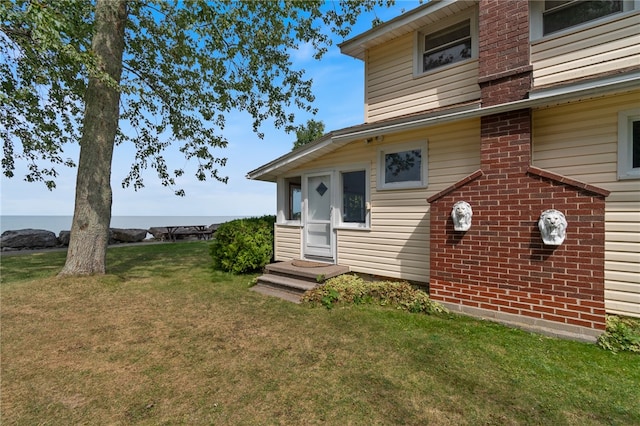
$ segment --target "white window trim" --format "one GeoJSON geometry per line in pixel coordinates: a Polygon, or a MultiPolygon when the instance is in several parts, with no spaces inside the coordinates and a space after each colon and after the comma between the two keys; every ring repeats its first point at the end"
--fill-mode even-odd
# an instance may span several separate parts
{"type": "Polygon", "coordinates": [[[631,128],[632,122],[640,120],[640,108],[636,109],[619,112],[618,117],[618,179],[622,180],[627,179],[640,179],[640,167],[634,168],[632,166],[632,130],[631,128]]]}
{"type": "Polygon", "coordinates": [[[627,0],[623,1],[623,8],[622,12],[609,15],[564,29],[547,35],[543,35],[543,24],[544,0],[532,0],[530,3],[530,40],[533,41],[545,40],[565,36],[572,33],[581,31],[592,26],[600,25],[605,22],[620,19],[623,15],[640,9],[640,0],[627,0]]]}
{"type": "Polygon", "coordinates": [[[394,190],[415,189],[426,188],[428,185],[428,144],[426,140],[417,142],[395,145],[390,145],[384,146],[379,149],[378,158],[377,189],[380,191],[394,190]],[[417,181],[403,182],[385,183],[385,155],[395,153],[413,150],[422,149],[421,168],[421,180],[417,181]]]}
{"type": "Polygon", "coordinates": [[[414,39],[414,68],[413,73],[415,78],[436,73],[445,70],[456,67],[471,61],[477,61],[479,52],[478,41],[478,15],[476,7],[472,7],[458,15],[453,19],[446,19],[442,22],[436,23],[415,32],[414,39]],[[425,36],[456,25],[466,20],[470,20],[470,26],[472,53],[471,58],[456,62],[440,67],[435,68],[427,71],[422,71],[423,56],[424,50],[424,40],[425,36]]]}
{"type": "Polygon", "coordinates": [[[371,221],[371,200],[370,167],[368,163],[362,163],[336,169],[338,178],[336,179],[338,186],[338,190],[336,191],[338,198],[335,210],[338,219],[335,224],[335,229],[356,229],[369,230],[371,221]],[[343,213],[342,211],[343,189],[342,174],[345,173],[359,171],[365,170],[365,201],[366,205],[365,210],[365,222],[342,222],[343,213]]]}

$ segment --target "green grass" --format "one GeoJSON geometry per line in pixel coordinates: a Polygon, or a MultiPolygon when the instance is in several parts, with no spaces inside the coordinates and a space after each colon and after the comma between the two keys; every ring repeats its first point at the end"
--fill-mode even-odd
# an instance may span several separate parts
{"type": "Polygon", "coordinates": [[[373,306],[336,307],[330,310],[292,304],[248,291],[252,276],[235,276],[211,270],[207,242],[192,242],[111,248],[108,253],[109,274],[101,277],[55,278],[64,262],[63,252],[2,257],[0,268],[1,283],[0,318],[2,322],[0,415],[2,424],[185,424],[260,425],[287,424],[420,425],[431,424],[640,425],[640,356],[629,353],[613,354],[590,344],[554,339],[460,316],[429,316],[373,306]]]}

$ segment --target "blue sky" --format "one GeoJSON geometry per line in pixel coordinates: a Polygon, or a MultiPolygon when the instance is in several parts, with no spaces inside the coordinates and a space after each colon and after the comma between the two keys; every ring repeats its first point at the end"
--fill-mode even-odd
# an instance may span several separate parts
{"type": "MultiPolygon", "coordinates": [[[[201,182],[192,176],[197,164],[186,162],[178,151],[167,155],[169,164],[185,168],[185,174],[177,184],[187,192],[185,197],[174,196],[174,189],[163,187],[151,172],[145,175],[145,187],[136,192],[131,188],[122,188],[120,183],[127,173],[131,164],[131,154],[125,147],[116,147],[112,167],[112,181],[113,197],[112,216],[140,215],[145,216],[248,216],[276,213],[276,184],[246,180],[246,173],[291,150],[296,134],[288,134],[266,121],[262,128],[265,136],[262,140],[252,131],[250,118],[246,113],[237,112],[229,115],[224,133],[230,144],[219,154],[228,158],[227,165],[221,171],[221,176],[230,176],[227,185],[213,180],[201,182]]],[[[313,59],[307,46],[302,46],[293,56],[295,67],[305,69],[307,77],[312,77],[318,115],[314,116],[297,111],[297,122],[301,124],[312,118],[323,121],[328,131],[362,123],[364,118],[364,62],[340,54],[337,44],[343,40],[337,40],[320,62],[313,59]]],[[[0,215],[73,215],[76,169],[58,167],[57,188],[49,192],[42,183],[29,183],[22,181],[27,164],[16,162],[15,178],[8,179],[3,176],[0,181],[0,215]]],[[[351,37],[370,29],[374,16],[386,21],[416,6],[420,2],[399,0],[392,8],[378,8],[375,14],[362,15],[351,37]]],[[[77,163],[78,147],[69,147],[64,156],[73,158],[77,163]]]]}

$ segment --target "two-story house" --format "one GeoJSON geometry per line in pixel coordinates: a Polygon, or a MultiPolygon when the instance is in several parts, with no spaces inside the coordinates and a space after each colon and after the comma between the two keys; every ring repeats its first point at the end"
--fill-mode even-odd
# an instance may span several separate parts
{"type": "Polygon", "coordinates": [[[277,183],[277,223],[275,227],[275,260],[307,259],[348,266],[353,272],[407,280],[429,286],[430,296],[457,311],[590,340],[603,330],[605,312],[640,317],[640,1],[476,1],[434,0],[340,44],[341,52],[365,63],[365,124],[330,132],[320,139],[248,172],[248,178],[277,183]],[[550,243],[542,239],[541,216],[549,210],[567,220],[562,242],[550,243]],[[471,210],[470,225],[464,231],[455,226],[452,207],[461,200],[471,210]]]}

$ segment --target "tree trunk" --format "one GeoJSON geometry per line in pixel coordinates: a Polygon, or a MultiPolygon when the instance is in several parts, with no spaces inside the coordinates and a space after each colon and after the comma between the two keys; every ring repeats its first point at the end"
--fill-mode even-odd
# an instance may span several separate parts
{"type": "MultiPolygon", "coordinates": [[[[106,270],[106,254],[109,237],[112,197],[110,178],[115,137],[118,128],[120,92],[113,85],[94,77],[90,77],[85,97],[85,110],[76,185],[75,207],[68,252],[65,265],[60,275],[77,275],[104,274],[106,270]]],[[[121,78],[127,8],[125,0],[97,0],[95,8],[95,31],[92,41],[92,48],[99,60],[101,69],[119,84],[121,78]]]]}

